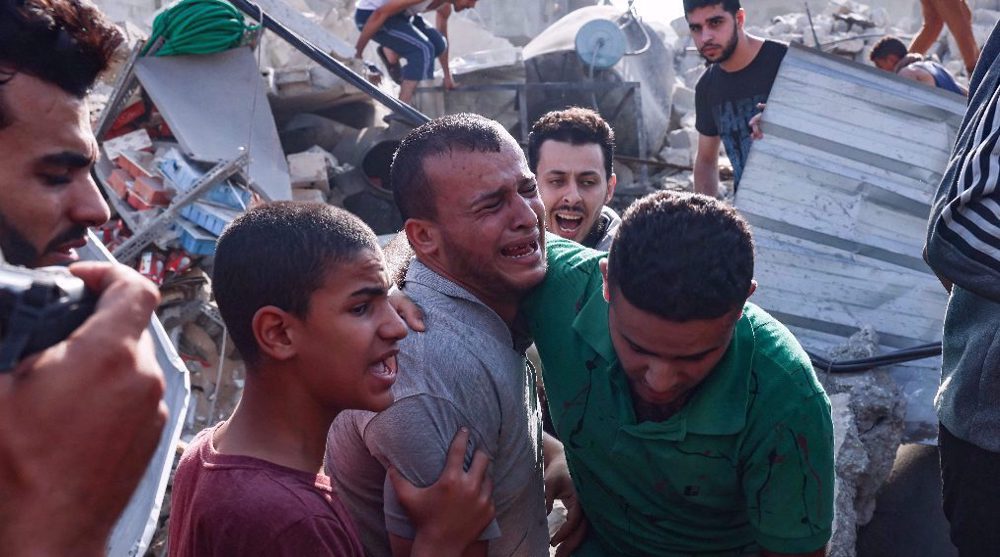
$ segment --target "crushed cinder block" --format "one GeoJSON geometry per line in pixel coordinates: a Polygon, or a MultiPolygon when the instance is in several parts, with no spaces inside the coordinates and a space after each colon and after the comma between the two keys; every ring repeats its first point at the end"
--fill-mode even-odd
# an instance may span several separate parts
{"type": "Polygon", "coordinates": [[[291,154],[287,156],[288,165],[293,189],[316,188],[328,188],[327,160],[322,153],[314,151],[307,151],[291,154]]]}
{"type": "Polygon", "coordinates": [[[693,160],[692,150],[688,149],[678,149],[667,147],[660,152],[660,159],[669,165],[685,168],[691,168],[693,160]]]}
{"type": "Polygon", "coordinates": [[[673,108],[674,112],[681,116],[695,112],[695,92],[694,88],[677,83],[674,88],[673,101],[673,108]]]}
{"type": "MultiPolygon", "coordinates": [[[[874,513],[877,493],[891,471],[904,429],[905,403],[902,390],[887,373],[877,370],[853,374],[819,374],[833,406],[836,468],[835,524],[828,552],[830,557],[855,557],[856,530],[870,521],[874,513]]],[[[864,358],[876,355],[879,351],[878,336],[872,327],[866,326],[850,337],[846,343],[830,351],[829,359],[839,361],[864,358]]]]}
{"type": "Polygon", "coordinates": [[[671,148],[693,150],[697,149],[698,137],[698,132],[692,128],[682,128],[668,133],[668,143],[671,148]]]}

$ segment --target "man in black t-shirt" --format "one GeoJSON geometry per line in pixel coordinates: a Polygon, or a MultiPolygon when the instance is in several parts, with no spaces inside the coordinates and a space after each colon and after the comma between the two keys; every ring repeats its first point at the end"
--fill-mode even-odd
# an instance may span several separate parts
{"type": "Polygon", "coordinates": [[[694,169],[695,192],[719,197],[718,157],[720,142],[724,145],[734,171],[734,189],[738,186],[752,141],[761,137],[755,117],[763,110],[781,62],[787,50],[786,44],[750,36],[744,32],[745,14],[738,0],[684,0],[685,14],[693,40],[700,53],[710,64],[696,86],[696,127],[700,134],[694,169]]]}

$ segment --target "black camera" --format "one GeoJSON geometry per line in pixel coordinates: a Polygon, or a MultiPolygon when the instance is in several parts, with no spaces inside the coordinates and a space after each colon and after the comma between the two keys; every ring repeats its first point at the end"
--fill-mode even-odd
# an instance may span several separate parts
{"type": "Polygon", "coordinates": [[[25,356],[45,349],[63,340],[86,320],[93,313],[97,299],[85,286],[82,280],[70,274],[64,269],[29,269],[0,263],[0,372],[10,371],[25,356]]]}

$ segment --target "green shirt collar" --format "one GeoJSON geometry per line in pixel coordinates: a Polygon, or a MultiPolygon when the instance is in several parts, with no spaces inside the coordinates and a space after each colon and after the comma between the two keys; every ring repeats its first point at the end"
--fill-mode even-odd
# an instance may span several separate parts
{"type": "MultiPolygon", "coordinates": [[[[753,364],[754,342],[753,328],[745,305],[743,314],[737,322],[733,337],[724,356],[696,391],[688,402],[677,414],[662,422],[645,422],[625,427],[626,432],[639,438],[681,440],[689,433],[708,435],[731,435],[742,431],[746,424],[746,413],[750,395],[750,369],[753,364]]],[[[628,403],[630,413],[634,416],[626,377],[618,362],[608,328],[608,304],[601,289],[597,289],[588,298],[577,301],[581,308],[572,324],[574,332],[609,365],[615,367],[608,379],[617,383],[628,403]]]]}

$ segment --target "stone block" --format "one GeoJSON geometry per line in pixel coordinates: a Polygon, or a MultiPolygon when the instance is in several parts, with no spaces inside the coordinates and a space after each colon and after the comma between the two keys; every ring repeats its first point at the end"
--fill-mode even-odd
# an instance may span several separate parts
{"type": "Polygon", "coordinates": [[[289,154],[287,158],[292,187],[296,189],[301,188],[327,188],[328,181],[327,162],[326,158],[321,152],[311,151],[289,154]]]}
{"type": "Polygon", "coordinates": [[[684,168],[690,168],[692,165],[692,149],[679,149],[667,147],[660,152],[660,158],[667,164],[684,168]]]}
{"type": "Polygon", "coordinates": [[[695,100],[695,93],[694,89],[681,84],[677,84],[674,89],[673,98],[673,110],[681,117],[695,112],[696,105],[695,100]]]}

